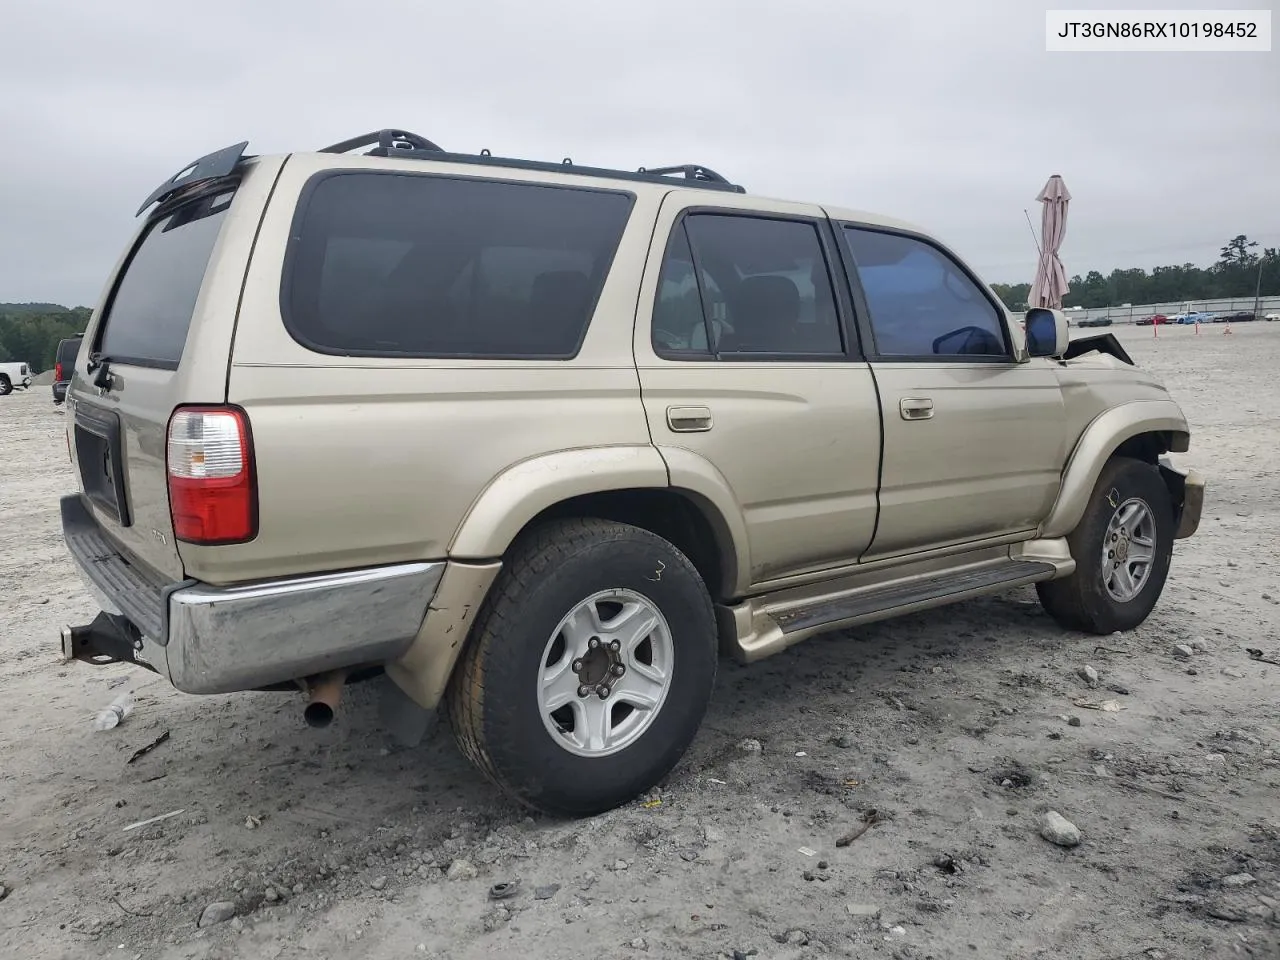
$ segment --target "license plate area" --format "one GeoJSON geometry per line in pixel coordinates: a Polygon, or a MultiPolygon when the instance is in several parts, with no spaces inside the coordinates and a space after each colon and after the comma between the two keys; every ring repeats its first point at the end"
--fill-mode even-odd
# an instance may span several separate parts
{"type": "Polygon", "coordinates": [[[119,415],[115,411],[98,409],[77,404],[74,423],[77,462],[83,489],[86,497],[105,512],[123,528],[131,525],[124,479],[122,434],[119,415]]]}

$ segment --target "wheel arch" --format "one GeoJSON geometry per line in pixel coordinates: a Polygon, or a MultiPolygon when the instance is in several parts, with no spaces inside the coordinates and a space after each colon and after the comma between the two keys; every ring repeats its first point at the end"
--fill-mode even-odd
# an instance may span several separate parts
{"type": "Polygon", "coordinates": [[[1115,456],[1127,456],[1158,466],[1160,455],[1171,452],[1184,452],[1189,448],[1190,430],[1179,407],[1172,400],[1144,400],[1130,402],[1110,409],[1097,416],[1084,430],[1067,463],[1057,499],[1040,532],[1042,538],[1062,537],[1071,532],[1083,517],[1089,498],[1106,463],[1115,456]]]}
{"type": "Polygon", "coordinates": [[[544,455],[513,465],[493,480],[477,498],[455,532],[448,551],[451,559],[472,562],[502,558],[522,532],[545,520],[577,516],[593,516],[640,527],[667,539],[691,559],[715,600],[739,594],[750,568],[745,523],[726,481],[708,461],[687,450],[662,450],[648,446],[623,446],[562,451],[544,455]]]}

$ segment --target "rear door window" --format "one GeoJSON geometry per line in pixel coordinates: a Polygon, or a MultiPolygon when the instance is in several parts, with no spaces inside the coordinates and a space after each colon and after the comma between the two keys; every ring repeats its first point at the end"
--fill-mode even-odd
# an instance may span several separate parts
{"type": "Polygon", "coordinates": [[[114,362],[175,369],[181,360],[196,302],[211,254],[234,194],[225,192],[191,201],[148,226],[112,292],[95,349],[114,362]]]}
{"type": "Polygon", "coordinates": [[[767,356],[822,359],[843,355],[844,348],[834,292],[819,233],[813,222],[765,216],[694,213],[675,226],[665,253],[652,320],[652,343],[658,355],[675,359],[694,359],[713,355],[720,359],[748,359],[767,356]]]}
{"type": "Polygon", "coordinates": [[[333,355],[565,359],[577,354],[634,202],[628,193],[431,175],[346,172],[321,176],[313,182],[295,220],[282,291],[282,308],[289,333],[310,350],[333,355]]]}

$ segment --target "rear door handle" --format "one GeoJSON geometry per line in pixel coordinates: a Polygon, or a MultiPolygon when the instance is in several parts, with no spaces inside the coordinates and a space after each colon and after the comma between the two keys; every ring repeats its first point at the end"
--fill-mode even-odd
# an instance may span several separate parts
{"type": "Polygon", "coordinates": [[[704,406],[669,406],[666,411],[666,418],[668,426],[673,432],[704,432],[712,429],[713,421],[710,409],[704,406]]]}
{"type": "Polygon", "coordinates": [[[920,420],[933,418],[933,401],[929,398],[920,398],[910,397],[900,399],[900,415],[905,420],[920,420]]]}

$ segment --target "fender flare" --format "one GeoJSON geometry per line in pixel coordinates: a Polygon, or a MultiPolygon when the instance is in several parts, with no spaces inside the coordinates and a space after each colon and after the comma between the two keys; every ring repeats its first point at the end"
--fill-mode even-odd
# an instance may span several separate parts
{"type": "Polygon", "coordinates": [[[723,582],[720,586],[726,596],[743,596],[750,587],[752,569],[748,533],[742,509],[725,477],[710,461],[690,449],[662,445],[659,450],[669,472],[671,488],[690,495],[714,531],[721,556],[723,582]]]}
{"type": "Polygon", "coordinates": [[[1168,435],[1167,451],[1184,452],[1188,449],[1190,433],[1186,418],[1173,400],[1140,400],[1126,403],[1107,410],[1096,417],[1084,430],[1067,463],[1057,499],[1040,532],[1042,538],[1064,537],[1074,530],[1084,515],[1089,499],[1105,464],[1123,442],[1141,434],[1160,433],[1168,435]]]}
{"type": "Polygon", "coordinates": [[[473,503],[455,531],[448,549],[450,558],[468,560],[486,560],[502,556],[520,531],[538,514],[560,502],[582,495],[632,488],[668,488],[667,465],[653,446],[622,445],[565,450],[537,456],[514,464],[493,478],[473,503]]]}

